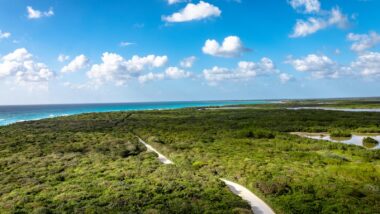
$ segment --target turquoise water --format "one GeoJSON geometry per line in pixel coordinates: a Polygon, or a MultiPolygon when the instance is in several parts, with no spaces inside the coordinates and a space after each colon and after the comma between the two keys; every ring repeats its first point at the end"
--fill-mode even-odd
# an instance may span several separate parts
{"type": "Polygon", "coordinates": [[[18,122],[63,116],[85,113],[104,112],[121,111],[144,110],[176,109],[192,107],[221,106],[247,104],[262,104],[269,103],[269,101],[194,101],[188,102],[155,102],[135,103],[101,104],[74,104],[52,105],[33,105],[11,106],[0,106],[0,125],[6,125],[18,122]]]}

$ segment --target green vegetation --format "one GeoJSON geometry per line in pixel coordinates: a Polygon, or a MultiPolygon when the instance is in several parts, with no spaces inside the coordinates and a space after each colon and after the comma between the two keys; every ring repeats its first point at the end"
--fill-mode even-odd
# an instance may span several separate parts
{"type": "Polygon", "coordinates": [[[379,144],[380,143],[376,140],[370,137],[365,137],[363,140],[363,146],[365,146],[367,148],[373,148],[379,144]]]}
{"type": "Polygon", "coordinates": [[[187,212],[198,213],[205,213],[209,210],[219,213],[233,213],[235,209],[249,211],[250,207],[238,197],[234,195],[216,178],[194,170],[192,167],[182,168],[161,165],[152,153],[147,153],[145,147],[138,143],[135,137],[128,133],[125,134],[121,131],[94,131],[100,128],[95,125],[93,132],[90,125],[85,122],[71,120],[78,127],[82,127],[82,131],[74,132],[69,129],[54,127],[49,127],[50,122],[36,122],[32,126],[41,126],[42,130],[23,124],[0,128],[0,213],[122,213],[183,213],[187,212]]]}
{"type": "Polygon", "coordinates": [[[343,130],[351,132],[360,129],[380,129],[380,113],[362,112],[337,112],[313,110],[256,109],[213,110],[183,109],[166,111],[120,112],[81,115],[21,123],[0,128],[0,213],[29,213],[36,211],[43,213],[102,213],[107,212],[150,213],[245,213],[250,210],[249,205],[233,194],[218,178],[226,178],[245,186],[264,200],[278,213],[377,213],[380,209],[380,150],[370,150],[357,146],[308,139],[288,134],[288,132],[327,132],[331,130],[343,130]],[[176,163],[175,165],[161,165],[154,156],[138,144],[135,135],[140,136],[176,163]]]}
{"type": "Polygon", "coordinates": [[[251,105],[240,105],[246,107],[266,109],[291,108],[298,107],[320,107],[331,108],[354,109],[380,109],[380,98],[364,98],[360,99],[356,98],[354,99],[318,99],[296,100],[286,100],[280,103],[267,104],[251,105]]]}
{"type": "Polygon", "coordinates": [[[331,137],[350,137],[352,136],[351,132],[347,131],[348,130],[335,129],[334,130],[330,130],[329,133],[331,137]]]}

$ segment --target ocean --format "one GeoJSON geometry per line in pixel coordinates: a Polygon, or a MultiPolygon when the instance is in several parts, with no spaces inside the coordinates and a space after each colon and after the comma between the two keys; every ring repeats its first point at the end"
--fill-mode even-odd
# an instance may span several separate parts
{"type": "Polygon", "coordinates": [[[68,104],[46,105],[24,105],[4,106],[0,106],[0,125],[7,125],[18,122],[49,118],[87,113],[104,112],[122,111],[145,110],[153,110],[176,109],[192,107],[221,106],[247,104],[263,104],[271,102],[269,101],[186,101],[181,102],[152,102],[130,103],[120,103],[98,104],[68,104]]]}

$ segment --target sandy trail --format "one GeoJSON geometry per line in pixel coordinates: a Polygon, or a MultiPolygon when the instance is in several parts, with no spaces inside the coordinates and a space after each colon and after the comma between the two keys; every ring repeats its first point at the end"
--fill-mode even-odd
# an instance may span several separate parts
{"type": "Polygon", "coordinates": [[[151,151],[157,154],[158,156],[159,161],[163,163],[164,164],[175,164],[172,161],[159,152],[154,148],[150,145],[148,144],[140,138],[138,138],[140,142],[141,143],[145,145],[148,151],[151,151]]]}
{"type": "MultiPolygon", "coordinates": [[[[273,210],[263,201],[258,197],[246,188],[245,187],[231,181],[224,179],[219,179],[221,180],[227,185],[232,192],[240,197],[249,203],[254,214],[274,214],[273,210]]],[[[140,142],[141,143],[147,147],[148,151],[150,151],[154,152],[159,155],[158,156],[159,161],[163,163],[164,164],[174,164],[172,161],[163,155],[150,145],[148,144],[140,138],[138,138],[140,142]]]]}
{"type": "Polygon", "coordinates": [[[231,181],[225,179],[221,179],[230,189],[233,193],[239,196],[244,200],[248,202],[251,206],[252,210],[254,214],[274,214],[274,212],[267,204],[254,194],[246,188],[245,187],[231,181]]]}

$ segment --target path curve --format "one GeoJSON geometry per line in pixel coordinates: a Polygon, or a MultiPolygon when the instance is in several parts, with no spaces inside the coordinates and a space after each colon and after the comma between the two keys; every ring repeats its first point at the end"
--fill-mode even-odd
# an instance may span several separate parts
{"type": "MultiPolygon", "coordinates": [[[[273,210],[262,200],[245,187],[231,181],[224,179],[219,179],[222,181],[226,184],[233,193],[237,195],[250,204],[252,211],[255,214],[275,214],[273,210]]],[[[174,164],[174,162],[173,162],[144,141],[139,137],[138,138],[140,143],[141,143],[146,146],[147,150],[150,151],[155,152],[158,156],[159,161],[163,163],[164,164],[174,164]]]]}
{"type": "Polygon", "coordinates": [[[159,152],[154,148],[150,145],[148,144],[140,138],[138,136],[138,138],[140,142],[141,143],[146,146],[147,150],[150,151],[151,151],[157,154],[158,156],[159,161],[163,163],[164,164],[175,164],[172,161],[165,156],[159,152]]]}
{"type": "Polygon", "coordinates": [[[231,181],[224,179],[219,179],[221,180],[226,184],[233,193],[241,197],[241,198],[249,203],[254,214],[274,214],[274,211],[262,200],[245,187],[231,181]]]}

